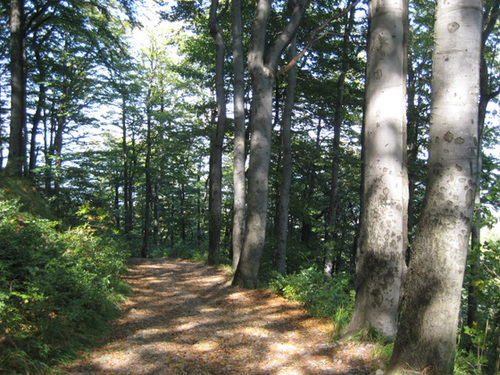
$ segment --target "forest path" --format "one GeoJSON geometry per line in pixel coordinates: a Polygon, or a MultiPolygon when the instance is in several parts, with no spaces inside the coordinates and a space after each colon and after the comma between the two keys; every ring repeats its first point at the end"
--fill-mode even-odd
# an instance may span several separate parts
{"type": "Polygon", "coordinates": [[[91,374],[113,374],[134,375],[145,374],[186,375],[205,374],[221,375],[230,374],[278,375],[333,374],[368,374],[376,369],[377,361],[370,353],[370,347],[364,344],[331,342],[332,329],[331,324],[324,320],[311,318],[301,305],[286,300],[265,289],[245,290],[230,285],[230,274],[195,262],[162,258],[158,259],[133,259],[125,279],[132,287],[134,293],[124,307],[124,313],[114,324],[107,344],[88,353],[73,363],[61,368],[63,373],[74,375],[91,374]]]}

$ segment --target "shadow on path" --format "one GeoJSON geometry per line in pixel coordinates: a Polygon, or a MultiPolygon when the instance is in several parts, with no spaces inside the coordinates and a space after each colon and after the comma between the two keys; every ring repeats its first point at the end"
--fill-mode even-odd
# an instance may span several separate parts
{"type": "Polygon", "coordinates": [[[162,259],[132,259],[126,281],[132,286],[133,294],[129,302],[125,304],[123,316],[114,323],[108,344],[94,350],[72,364],[61,368],[63,373],[75,375],[80,374],[109,374],[132,375],[147,374],[186,375],[207,374],[219,375],[232,374],[276,375],[337,374],[368,374],[376,369],[377,361],[370,354],[370,349],[364,344],[335,343],[331,341],[331,326],[328,322],[310,317],[299,304],[289,302],[265,289],[245,290],[231,286],[228,274],[195,262],[160,258],[162,259]]]}

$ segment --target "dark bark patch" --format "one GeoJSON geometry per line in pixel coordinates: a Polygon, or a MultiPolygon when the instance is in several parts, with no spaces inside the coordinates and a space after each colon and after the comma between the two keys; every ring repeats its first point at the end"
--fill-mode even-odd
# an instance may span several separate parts
{"type": "Polygon", "coordinates": [[[474,202],[475,195],[474,192],[476,192],[472,189],[469,189],[466,193],[466,207],[468,207],[469,208],[473,206],[474,202]]]}
{"type": "Polygon", "coordinates": [[[371,294],[373,298],[372,301],[372,305],[371,303],[372,308],[376,308],[382,305],[383,301],[383,296],[381,291],[379,290],[381,289],[376,288],[371,291],[371,294]]]}
{"type": "Polygon", "coordinates": [[[460,27],[460,25],[456,22],[453,22],[449,23],[447,28],[448,28],[449,33],[452,34],[456,32],[460,27]]]}
{"type": "Polygon", "coordinates": [[[439,163],[434,163],[433,167],[432,168],[433,173],[436,174],[440,174],[444,167],[444,165],[442,165],[442,164],[438,162],[439,163]]]}
{"type": "Polygon", "coordinates": [[[449,143],[451,143],[453,141],[454,137],[453,133],[449,131],[448,130],[444,136],[444,140],[449,143]]]}

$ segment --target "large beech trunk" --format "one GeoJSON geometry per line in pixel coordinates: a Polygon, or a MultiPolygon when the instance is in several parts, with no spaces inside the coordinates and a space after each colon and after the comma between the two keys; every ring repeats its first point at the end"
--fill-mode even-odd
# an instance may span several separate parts
{"type": "Polygon", "coordinates": [[[250,157],[248,175],[247,210],[245,237],[244,244],[233,282],[235,284],[254,289],[257,285],[257,278],[265,242],[268,200],[268,175],[270,160],[271,138],[272,108],[273,79],[263,72],[259,72],[253,75],[253,81],[254,97],[252,102],[251,121],[252,136],[250,146],[250,157]]]}
{"type": "MultiPolygon", "coordinates": [[[[281,182],[279,192],[277,230],[276,269],[281,275],[286,275],[286,254],[288,231],[288,223],[291,181],[292,177],[292,161],[291,138],[291,128],[293,107],[297,76],[297,70],[295,66],[288,71],[286,94],[282,120],[282,159],[281,182]]],[[[294,58],[296,54],[296,42],[294,38],[290,45],[289,54],[290,59],[294,58]]]]}
{"type": "Polygon", "coordinates": [[[233,74],[234,110],[235,132],[234,130],[233,167],[234,200],[233,211],[232,250],[233,255],[232,260],[232,269],[236,270],[241,254],[244,241],[245,219],[245,207],[246,203],[245,196],[245,122],[244,99],[244,71],[243,48],[242,16],[241,11],[241,0],[232,0],[232,35],[233,57],[233,74]]]}
{"type": "Polygon", "coordinates": [[[209,187],[209,215],[210,217],[209,234],[208,264],[214,265],[218,264],[219,260],[222,214],[221,216],[222,194],[222,156],[226,117],[226,102],[224,86],[224,63],[225,45],[222,34],[219,28],[217,12],[219,3],[218,0],[212,0],[210,11],[210,16],[209,23],[211,35],[215,42],[216,58],[216,72],[215,76],[216,86],[216,99],[217,113],[216,130],[211,142],[209,169],[210,178],[209,187]]]}
{"type": "Polygon", "coordinates": [[[294,37],[308,4],[308,0],[298,0],[293,8],[290,21],[281,34],[278,35],[271,45],[267,47],[266,34],[266,28],[271,8],[271,0],[258,0],[253,24],[251,43],[248,56],[249,69],[252,80],[253,96],[251,110],[250,130],[251,134],[249,167],[248,172],[247,217],[244,243],[239,263],[232,284],[253,288],[257,287],[257,279],[260,262],[264,247],[266,232],[268,197],[268,175],[270,160],[272,117],[272,100],[273,86],[277,69],[278,59],[294,37]]]}
{"type": "Polygon", "coordinates": [[[400,325],[391,362],[391,373],[398,373],[404,370],[421,371],[436,374],[451,374],[453,370],[453,360],[463,279],[474,205],[476,186],[478,139],[478,109],[480,52],[482,5],[480,0],[460,0],[452,2],[439,0],[437,4],[435,28],[435,42],[433,56],[433,67],[430,138],[427,187],[423,209],[412,248],[407,282],[405,288],[405,301],[400,325]]]}
{"type": "Polygon", "coordinates": [[[357,253],[356,276],[356,300],[352,319],[346,331],[347,336],[372,327],[387,337],[396,336],[403,271],[405,267],[405,254],[407,247],[407,221],[408,183],[406,165],[406,50],[407,4],[405,0],[389,2],[381,0],[371,0],[369,12],[369,36],[365,114],[363,132],[363,181],[361,223],[357,253]]]}

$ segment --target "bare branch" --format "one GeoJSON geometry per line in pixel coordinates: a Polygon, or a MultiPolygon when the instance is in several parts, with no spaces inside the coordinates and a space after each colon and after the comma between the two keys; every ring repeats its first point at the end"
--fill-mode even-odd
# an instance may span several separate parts
{"type": "Polygon", "coordinates": [[[484,266],[489,273],[498,280],[500,281],[500,275],[493,270],[489,268],[485,263],[484,266]]]}

